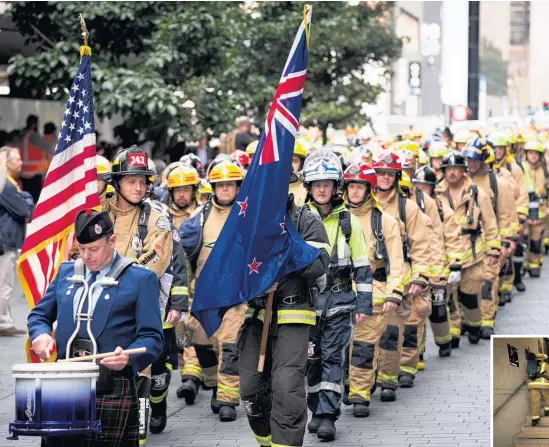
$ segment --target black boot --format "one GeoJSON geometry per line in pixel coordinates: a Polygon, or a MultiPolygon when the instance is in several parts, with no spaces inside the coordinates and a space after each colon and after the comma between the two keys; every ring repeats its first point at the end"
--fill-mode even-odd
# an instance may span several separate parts
{"type": "Polygon", "coordinates": [[[468,339],[471,344],[477,344],[479,341],[481,337],[480,332],[480,328],[473,328],[475,329],[470,329],[468,335],[468,339]]]}
{"type": "Polygon", "coordinates": [[[308,424],[307,428],[310,433],[316,433],[320,425],[321,425],[322,419],[313,415],[312,418],[308,424]]]}
{"type": "Polygon", "coordinates": [[[532,420],[532,426],[537,426],[539,422],[539,419],[534,419],[536,420],[532,420]]]}
{"type": "Polygon", "coordinates": [[[369,403],[365,403],[359,404],[355,403],[353,406],[353,416],[357,418],[361,418],[370,416],[369,415],[369,403]]]}
{"type": "Polygon", "coordinates": [[[451,344],[451,348],[454,349],[458,349],[459,347],[460,342],[460,338],[458,337],[452,337],[451,344]]]}
{"type": "MultiPolygon", "coordinates": [[[[452,347],[450,342],[448,343],[446,343],[439,346],[439,357],[447,357],[451,356],[452,347]]],[[[459,339],[457,339],[458,341],[459,343],[459,339]]]]}
{"type": "Polygon", "coordinates": [[[480,332],[480,336],[482,339],[489,340],[494,333],[494,329],[490,327],[483,327],[480,332]]]}
{"type": "Polygon", "coordinates": [[[336,436],[336,432],[335,421],[324,418],[321,423],[317,430],[317,437],[324,441],[333,441],[336,436]]]}
{"type": "Polygon", "coordinates": [[[522,280],[522,273],[521,271],[523,267],[522,262],[514,262],[514,267],[515,273],[514,280],[514,284],[517,291],[523,292],[526,290],[526,286],[524,284],[522,280]]]}
{"type": "Polygon", "coordinates": [[[219,417],[221,422],[230,422],[235,420],[236,418],[236,411],[234,407],[229,405],[220,405],[219,408],[219,417]]]}
{"type": "Polygon", "coordinates": [[[511,303],[512,301],[512,297],[511,292],[503,292],[501,295],[501,299],[507,303],[511,303]]]}
{"type": "Polygon", "coordinates": [[[412,374],[406,373],[400,373],[398,379],[399,383],[399,387],[406,388],[412,388],[414,385],[414,378],[415,378],[412,374]]]}
{"type": "Polygon", "coordinates": [[[506,301],[503,296],[503,295],[498,293],[499,299],[498,306],[500,307],[504,307],[506,303],[506,301]]]}
{"type": "Polygon", "coordinates": [[[540,276],[540,268],[531,268],[530,267],[529,272],[530,277],[535,278],[539,278],[540,276]]]}
{"type": "Polygon", "coordinates": [[[347,406],[351,404],[349,400],[349,385],[345,385],[344,389],[343,404],[347,406]]]}
{"type": "Polygon", "coordinates": [[[187,405],[193,405],[199,389],[199,384],[198,380],[191,379],[184,381],[177,391],[177,398],[184,398],[187,405]]]}
{"type": "Polygon", "coordinates": [[[211,400],[211,409],[214,414],[219,414],[220,410],[220,405],[216,398],[217,396],[217,388],[213,388],[213,390],[211,400]]]}
{"type": "Polygon", "coordinates": [[[381,401],[384,402],[392,402],[396,400],[396,391],[392,389],[385,388],[381,388],[381,401]]]}
{"type": "Polygon", "coordinates": [[[167,423],[167,403],[165,399],[158,403],[151,403],[151,414],[149,426],[150,432],[153,434],[158,434],[162,432],[165,428],[167,423]]]}

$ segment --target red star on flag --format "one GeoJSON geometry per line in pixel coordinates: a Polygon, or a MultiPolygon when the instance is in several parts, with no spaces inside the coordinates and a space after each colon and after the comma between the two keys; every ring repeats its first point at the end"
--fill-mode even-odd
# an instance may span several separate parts
{"type": "Polygon", "coordinates": [[[258,269],[262,262],[257,262],[255,256],[251,264],[248,264],[248,265],[250,269],[249,275],[250,274],[254,272],[259,274],[258,269]]]}
{"type": "Polygon", "coordinates": [[[240,207],[239,216],[243,214],[244,214],[244,217],[248,206],[248,198],[247,196],[244,202],[238,202],[237,200],[237,203],[240,207]]]}
{"type": "Polygon", "coordinates": [[[281,223],[279,224],[282,228],[282,232],[281,235],[284,234],[286,234],[287,233],[285,225],[285,223],[281,223]]]}

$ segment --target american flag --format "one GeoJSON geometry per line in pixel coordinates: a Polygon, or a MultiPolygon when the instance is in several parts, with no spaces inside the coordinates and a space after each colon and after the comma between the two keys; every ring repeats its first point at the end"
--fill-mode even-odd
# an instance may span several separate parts
{"type": "Polygon", "coordinates": [[[57,143],[32,220],[28,227],[17,268],[18,277],[31,310],[41,298],[54,277],[62,261],[66,260],[74,239],[74,222],[77,212],[85,208],[99,207],[96,167],[96,142],[94,122],[92,85],[89,47],[82,47],[80,64],[71,87],[57,143]]]}

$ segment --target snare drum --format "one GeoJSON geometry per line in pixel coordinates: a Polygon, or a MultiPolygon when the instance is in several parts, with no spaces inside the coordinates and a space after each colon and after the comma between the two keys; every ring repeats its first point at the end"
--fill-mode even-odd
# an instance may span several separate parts
{"type": "Polygon", "coordinates": [[[91,434],[100,432],[100,421],[96,421],[96,382],[99,375],[99,367],[94,363],[86,362],[76,363],[57,363],[23,364],[15,365],[12,370],[12,375],[16,379],[15,394],[16,420],[9,424],[9,430],[15,440],[18,435],[33,436],[65,436],[91,434]]]}

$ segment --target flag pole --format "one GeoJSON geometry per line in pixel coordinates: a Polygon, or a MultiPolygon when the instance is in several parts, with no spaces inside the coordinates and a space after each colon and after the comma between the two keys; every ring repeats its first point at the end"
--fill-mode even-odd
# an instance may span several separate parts
{"type": "Polygon", "coordinates": [[[258,372],[263,372],[264,368],[266,353],[267,344],[270,327],[272,316],[272,309],[273,305],[274,291],[268,293],[268,295],[265,312],[261,341],[260,348],[260,353],[258,365],[258,372]]]}

